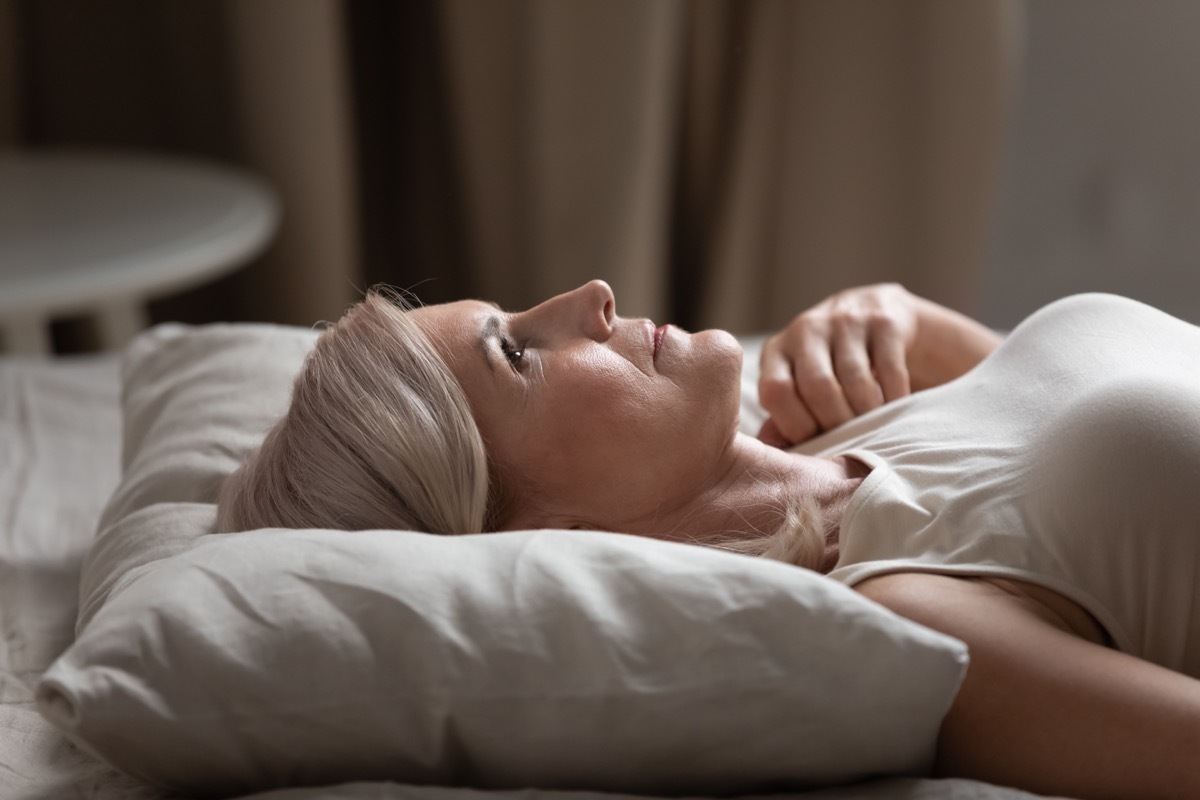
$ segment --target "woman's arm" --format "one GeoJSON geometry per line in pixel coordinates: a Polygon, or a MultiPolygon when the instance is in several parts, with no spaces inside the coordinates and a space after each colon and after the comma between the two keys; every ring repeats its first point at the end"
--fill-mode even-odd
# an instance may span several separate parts
{"type": "Polygon", "coordinates": [[[834,295],[801,314],[763,345],[759,386],[760,400],[770,417],[759,437],[780,447],[798,443],[885,403],[915,391],[942,384],[968,371],[999,345],[1001,336],[963,315],[912,294],[897,284],[880,284],[847,290],[834,295]]]}
{"type": "Polygon", "coordinates": [[[1074,635],[1033,603],[984,581],[933,575],[900,574],[867,580],[856,589],[904,616],[966,641],[971,653],[966,678],[941,728],[936,770],[942,775],[968,777],[1046,794],[1085,798],[1200,798],[1200,682],[1074,635]]]}

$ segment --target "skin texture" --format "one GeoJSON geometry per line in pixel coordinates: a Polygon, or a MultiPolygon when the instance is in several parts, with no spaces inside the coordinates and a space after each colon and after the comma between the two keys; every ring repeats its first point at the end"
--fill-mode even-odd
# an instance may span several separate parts
{"type": "Polygon", "coordinates": [[[472,403],[475,416],[490,449],[522,477],[518,492],[556,499],[556,505],[574,511],[577,523],[607,507],[625,507],[625,524],[679,508],[720,462],[736,427],[738,396],[727,389],[740,368],[740,351],[735,340],[719,331],[694,335],[671,329],[654,358],[655,325],[648,320],[619,319],[610,288],[596,280],[574,291],[553,298],[525,312],[506,314],[486,303],[469,300],[415,311],[418,322],[440,346],[472,403]],[[671,483],[657,479],[661,473],[677,476],[671,483]]]}
{"type": "Polygon", "coordinates": [[[514,476],[510,490],[517,498],[505,527],[578,527],[657,535],[685,529],[689,540],[702,540],[711,535],[757,535],[766,518],[777,511],[781,485],[800,486],[836,511],[862,479],[846,461],[792,457],[738,432],[741,350],[735,338],[722,331],[687,332],[671,326],[662,337],[655,357],[656,325],[649,320],[619,318],[611,290],[603,281],[593,281],[528,310],[511,314],[481,301],[464,301],[414,310],[414,318],[449,365],[470,400],[475,418],[501,475],[514,476]]]}

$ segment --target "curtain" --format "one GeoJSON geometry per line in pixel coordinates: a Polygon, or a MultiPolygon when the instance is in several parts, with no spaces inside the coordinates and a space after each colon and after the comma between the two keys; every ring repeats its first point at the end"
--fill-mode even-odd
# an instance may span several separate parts
{"type": "Polygon", "coordinates": [[[213,286],[154,304],[155,319],[262,319],[303,324],[336,317],[368,285],[381,281],[412,290],[427,303],[478,295],[518,309],[597,276],[615,288],[619,312],[697,327],[717,325],[741,331],[774,326],[839,287],[876,280],[900,280],[914,290],[971,312],[978,305],[1007,127],[1012,114],[1021,54],[1021,1],[747,0],[240,0],[162,3],[151,0],[0,0],[0,145],[119,146],[210,157],[255,170],[277,186],[285,215],[279,238],[262,259],[213,286]]]}
{"type": "Polygon", "coordinates": [[[743,330],[779,325],[803,307],[848,284],[897,279],[923,294],[970,311],[977,303],[979,268],[985,257],[1002,152],[1019,67],[1021,8],[1016,2],[755,0],[441,0],[397,5],[381,0],[349,5],[362,173],[371,175],[362,195],[369,212],[364,267],[370,281],[396,282],[436,301],[473,294],[519,308],[598,276],[615,286],[619,312],[743,330]]]}

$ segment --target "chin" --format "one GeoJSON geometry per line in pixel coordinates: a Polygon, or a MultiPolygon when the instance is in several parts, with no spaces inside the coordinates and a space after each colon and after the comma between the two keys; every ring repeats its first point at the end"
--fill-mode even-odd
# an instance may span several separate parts
{"type": "Polygon", "coordinates": [[[694,334],[698,345],[702,343],[706,350],[710,351],[714,357],[728,359],[734,368],[740,372],[743,358],[743,351],[740,343],[734,335],[724,330],[718,329],[709,329],[694,334]]]}
{"type": "Polygon", "coordinates": [[[726,331],[718,329],[710,329],[694,335],[698,338],[697,344],[703,343],[703,351],[705,355],[704,369],[706,388],[716,393],[732,422],[732,429],[736,431],[740,414],[741,392],[741,372],[744,353],[740,343],[735,336],[726,331]]]}
{"type": "Polygon", "coordinates": [[[729,407],[735,423],[740,410],[741,388],[741,374],[743,351],[736,337],[724,330],[710,329],[687,335],[684,346],[671,355],[676,359],[671,366],[672,379],[686,388],[688,395],[708,407],[710,415],[716,413],[718,407],[729,407]]]}

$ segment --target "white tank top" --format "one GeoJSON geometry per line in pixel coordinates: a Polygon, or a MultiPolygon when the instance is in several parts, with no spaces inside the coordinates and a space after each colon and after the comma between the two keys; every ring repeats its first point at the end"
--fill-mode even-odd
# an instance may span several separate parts
{"type": "Polygon", "coordinates": [[[803,446],[802,452],[853,455],[874,468],[849,502],[840,533],[840,558],[830,576],[851,585],[881,573],[914,571],[1013,578],[1049,588],[1080,604],[1102,624],[1120,650],[1200,678],[1200,329],[1130,299],[1085,294],[1056,302],[1024,321],[989,358],[961,379],[877,409],[803,446]]]}

